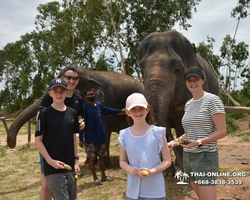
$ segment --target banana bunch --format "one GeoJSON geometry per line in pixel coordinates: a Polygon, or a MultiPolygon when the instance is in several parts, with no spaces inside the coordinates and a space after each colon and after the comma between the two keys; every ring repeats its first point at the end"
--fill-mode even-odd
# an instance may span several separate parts
{"type": "Polygon", "coordinates": [[[149,174],[150,173],[146,170],[142,170],[141,172],[143,176],[148,176],[149,174]]]}
{"type": "Polygon", "coordinates": [[[79,121],[79,125],[80,124],[84,122],[84,119],[82,117],[79,121]]]}
{"type": "Polygon", "coordinates": [[[182,136],[180,137],[175,140],[178,144],[178,145],[182,144],[186,145],[192,143],[190,141],[186,139],[184,141],[184,137],[182,136]]]}

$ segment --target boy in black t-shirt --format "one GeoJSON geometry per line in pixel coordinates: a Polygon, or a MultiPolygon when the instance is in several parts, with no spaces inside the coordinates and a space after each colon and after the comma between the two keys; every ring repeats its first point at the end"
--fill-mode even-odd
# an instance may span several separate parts
{"type": "MultiPolygon", "coordinates": [[[[78,119],[81,119],[82,114],[83,110],[83,98],[78,94],[74,91],[79,82],[79,73],[76,67],[71,66],[64,68],[61,73],[63,77],[61,78],[65,80],[67,84],[67,88],[66,97],[64,101],[65,105],[68,107],[74,108],[78,114],[78,119]]],[[[44,176],[43,158],[39,152],[40,157],[41,173],[41,182],[42,182],[40,194],[40,200],[50,200],[52,199],[47,188],[46,180],[44,176]]],[[[40,104],[39,109],[37,113],[37,119],[41,110],[48,107],[53,103],[53,99],[52,98],[47,91],[40,104]]],[[[81,131],[84,127],[84,123],[82,123],[79,127],[81,131]]]]}
{"type": "Polygon", "coordinates": [[[74,178],[75,174],[80,171],[78,162],[77,149],[77,144],[76,135],[79,131],[78,113],[74,109],[66,106],[64,103],[66,96],[67,84],[62,78],[56,78],[51,81],[49,87],[49,94],[53,99],[53,103],[47,108],[41,111],[38,118],[37,123],[35,143],[38,149],[44,158],[44,173],[49,191],[52,196],[55,200],[75,200],[77,196],[76,178],[74,178]],[[68,171],[64,166],[65,164],[69,165],[72,169],[68,171]]]}

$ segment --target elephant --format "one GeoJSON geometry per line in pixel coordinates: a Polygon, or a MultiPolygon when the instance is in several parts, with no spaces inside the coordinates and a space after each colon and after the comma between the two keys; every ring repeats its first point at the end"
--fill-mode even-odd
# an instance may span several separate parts
{"type": "MultiPolygon", "coordinates": [[[[84,98],[84,90],[87,88],[94,88],[96,92],[96,101],[102,102],[105,106],[113,108],[121,109],[125,107],[125,102],[127,97],[131,94],[136,92],[143,93],[144,89],[143,85],[132,77],[121,73],[110,71],[91,71],[87,69],[82,67],[78,67],[79,76],[80,80],[75,90],[84,98]]],[[[42,97],[40,99],[32,104],[20,113],[15,119],[9,129],[7,139],[7,143],[10,148],[14,148],[16,145],[16,137],[20,128],[29,120],[35,116],[41,101],[42,97]]],[[[103,119],[104,126],[106,131],[107,139],[106,145],[107,149],[107,153],[106,166],[110,168],[111,164],[109,154],[109,144],[111,132],[118,132],[122,129],[127,127],[128,125],[125,118],[125,115],[117,115],[115,116],[104,116],[103,119]]],[[[58,77],[61,77],[63,75],[59,73],[58,77]]]]}
{"type": "MultiPolygon", "coordinates": [[[[144,87],[144,93],[150,105],[152,106],[157,125],[166,127],[166,135],[168,140],[173,140],[173,136],[170,128],[174,128],[176,133],[177,137],[181,136],[184,132],[181,122],[182,117],[184,113],[183,109],[187,100],[191,99],[192,97],[186,86],[184,78],[184,73],[186,69],[192,66],[198,66],[203,70],[205,77],[205,82],[203,87],[205,91],[218,95],[219,90],[218,81],[210,64],[197,53],[194,45],[180,33],[174,30],[152,33],[146,36],[140,44],[138,49],[139,61],[139,66],[142,72],[144,87]]],[[[182,167],[182,147],[174,148],[177,163],[182,167]]],[[[172,165],[166,173],[174,173],[174,169],[172,165]]]]}

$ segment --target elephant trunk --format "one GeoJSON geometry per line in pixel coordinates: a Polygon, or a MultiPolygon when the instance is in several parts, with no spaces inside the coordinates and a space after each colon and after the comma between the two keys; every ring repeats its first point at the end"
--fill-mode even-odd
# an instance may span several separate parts
{"type": "Polygon", "coordinates": [[[18,132],[23,125],[32,118],[35,117],[38,110],[39,104],[40,106],[41,99],[39,99],[39,100],[35,102],[31,105],[28,107],[17,116],[11,125],[8,131],[7,136],[7,143],[10,148],[14,148],[16,145],[16,137],[18,133],[18,132]]]}
{"type": "Polygon", "coordinates": [[[173,76],[168,75],[168,73],[161,73],[157,74],[149,74],[148,79],[144,80],[145,94],[149,104],[153,107],[154,112],[154,116],[158,126],[167,126],[167,119],[169,106],[172,100],[174,95],[175,85],[175,77],[173,76]]]}

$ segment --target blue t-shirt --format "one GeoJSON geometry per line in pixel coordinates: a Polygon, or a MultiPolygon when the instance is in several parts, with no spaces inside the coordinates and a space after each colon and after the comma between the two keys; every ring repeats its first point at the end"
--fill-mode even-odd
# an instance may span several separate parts
{"type": "MultiPolygon", "coordinates": [[[[85,143],[105,143],[106,141],[106,135],[102,119],[103,114],[104,115],[115,115],[123,111],[119,109],[114,109],[106,107],[101,103],[99,102],[95,102],[96,106],[90,105],[92,104],[86,103],[83,107],[83,113],[82,118],[84,118],[85,126],[85,143]]],[[[81,142],[83,139],[83,131],[80,131],[79,136],[81,142]]]]}
{"type": "MultiPolygon", "coordinates": [[[[135,166],[139,168],[145,167],[150,169],[153,168],[161,163],[161,152],[163,145],[163,133],[165,136],[165,127],[160,127],[153,125],[151,125],[150,129],[145,135],[141,136],[134,136],[130,131],[130,127],[120,131],[118,139],[123,148],[127,154],[129,163],[131,166],[135,166]]],[[[163,175],[162,171],[158,173],[150,176],[146,179],[142,179],[141,177],[137,176],[133,176],[127,172],[127,187],[126,194],[128,198],[138,199],[139,196],[145,198],[161,198],[165,197],[165,184],[163,175]]]]}

